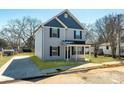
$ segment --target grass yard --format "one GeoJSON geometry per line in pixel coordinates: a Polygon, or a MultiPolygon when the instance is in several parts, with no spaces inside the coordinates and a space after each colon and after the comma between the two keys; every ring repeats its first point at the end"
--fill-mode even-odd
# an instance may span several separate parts
{"type": "Polygon", "coordinates": [[[5,56],[1,58],[0,61],[0,68],[2,66],[12,58],[14,56],[5,56]]]}
{"type": "MultiPolygon", "coordinates": [[[[13,56],[3,56],[1,60],[0,58],[0,68],[2,66],[12,58],[13,56]]],[[[32,53],[21,53],[14,55],[15,56],[33,56],[35,54],[31,52],[32,53]]]]}
{"type": "Polygon", "coordinates": [[[35,54],[32,52],[28,52],[30,53],[19,53],[15,56],[33,56],[35,54]]]}
{"type": "MultiPolygon", "coordinates": [[[[109,62],[116,61],[120,61],[117,57],[116,59],[108,56],[98,56],[96,59],[92,54],[91,57],[90,62],[94,63],[98,63],[109,62]]],[[[88,58],[88,55],[86,55],[85,58],[88,58]]],[[[123,60],[124,60],[124,59],[120,59],[123,60]]]]}
{"type": "Polygon", "coordinates": [[[54,68],[62,66],[76,66],[81,65],[81,63],[72,61],[66,61],[62,60],[58,61],[43,61],[37,57],[36,56],[32,56],[31,58],[37,66],[39,69],[43,69],[54,68]]]}

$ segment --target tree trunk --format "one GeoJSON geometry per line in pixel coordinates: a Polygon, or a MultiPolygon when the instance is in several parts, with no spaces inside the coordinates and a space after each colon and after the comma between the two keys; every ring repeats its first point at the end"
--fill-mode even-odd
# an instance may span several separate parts
{"type": "Polygon", "coordinates": [[[116,58],[116,48],[114,44],[112,47],[111,45],[112,53],[112,57],[115,58],[116,58]]]}
{"type": "Polygon", "coordinates": [[[97,58],[97,47],[98,46],[94,45],[94,57],[97,58]]]}

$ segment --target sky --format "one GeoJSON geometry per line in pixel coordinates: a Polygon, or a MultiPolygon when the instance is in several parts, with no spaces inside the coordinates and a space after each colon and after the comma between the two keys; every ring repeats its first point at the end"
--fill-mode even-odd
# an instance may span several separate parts
{"type": "MultiPolygon", "coordinates": [[[[18,19],[16,18],[20,19],[24,17],[25,16],[29,16],[33,18],[37,18],[38,19],[42,21],[40,22],[44,22],[48,20],[52,17],[56,15],[62,11],[64,10],[62,9],[0,9],[0,28],[1,28],[5,25],[6,25],[9,20],[14,19],[18,19]]],[[[82,23],[90,24],[94,23],[97,19],[101,18],[106,15],[114,13],[123,13],[124,15],[124,9],[70,9],[70,12],[82,23]]]]}

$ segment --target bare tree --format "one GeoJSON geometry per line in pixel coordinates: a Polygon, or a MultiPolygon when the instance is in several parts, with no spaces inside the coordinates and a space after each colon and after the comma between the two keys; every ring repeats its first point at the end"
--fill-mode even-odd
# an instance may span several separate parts
{"type": "Polygon", "coordinates": [[[11,47],[16,47],[20,48],[22,45],[30,48],[34,48],[34,45],[31,43],[27,43],[30,42],[34,42],[34,32],[37,26],[39,26],[41,23],[42,22],[38,20],[30,17],[23,17],[23,18],[19,20],[20,19],[16,19],[8,21],[8,24],[2,29],[1,33],[2,37],[8,41],[11,47]]]}
{"type": "MultiPolygon", "coordinates": [[[[122,24],[124,21],[123,15],[119,14],[120,15],[112,14],[107,16],[106,16],[96,21],[95,25],[96,27],[96,31],[99,35],[100,36],[102,37],[104,42],[106,42],[110,43],[110,44],[112,51],[112,57],[115,58],[116,57],[116,53],[117,45],[119,45],[119,51],[120,51],[120,35],[122,27],[122,24]]],[[[120,56],[120,52],[119,52],[119,56],[120,56]]]]}
{"type": "Polygon", "coordinates": [[[96,31],[96,29],[94,25],[93,24],[91,25],[85,25],[84,29],[86,33],[85,36],[85,41],[88,43],[93,45],[94,49],[94,57],[97,57],[97,54],[99,46],[101,39],[99,35],[96,31]]]}
{"type": "Polygon", "coordinates": [[[124,28],[124,14],[117,14],[116,16],[117,20],[116,21],[116,25],[118,37],[117,36],[118,48],[118,55],[120,60],[120,54],[121,46],[120,48],[121,42],[121,38],[123,34],[122,33],[124,32],[122,32],[124,28]],[[121,34],[122,34],[122,35],[121,36],[121,34]]]}

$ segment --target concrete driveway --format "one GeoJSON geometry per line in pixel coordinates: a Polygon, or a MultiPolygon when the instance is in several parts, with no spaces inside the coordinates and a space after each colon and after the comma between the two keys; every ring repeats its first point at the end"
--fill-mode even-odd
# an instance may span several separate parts
{"type": "Polygon", "coordinates": [[[2,76],[7,77],[9,77],[15,79],[20,79],[32,77],[39,76],[43,75],[43,72],[36,67],[36,66],[28,56],[23,56],[19,57],[16,57],[12,60],[8,66],[9,67],[5,67],[7,68],[3,71],[2,76]]]}

